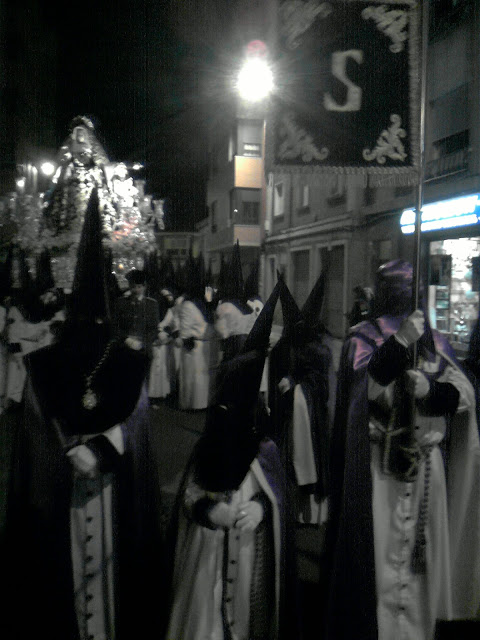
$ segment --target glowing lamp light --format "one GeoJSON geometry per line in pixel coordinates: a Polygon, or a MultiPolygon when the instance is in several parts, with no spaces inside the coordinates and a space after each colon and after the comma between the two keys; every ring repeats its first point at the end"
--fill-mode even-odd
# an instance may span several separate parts
{"type": "Polygon", "coordinates": [[[135,163],[134,165],[133,163],[132,169],[135,171],[137,171],[143,168],[143,165],[139,163],[135,163]]]}
{"type": "Polygon", "coordinates": [[[23,177],[16,180],[16,185],[19,189],[23,189],[24,188],[26,183],[25,178],[24,179],[23,177]]]}
{"type": "MultiPolygon", "coordinates": [[[[477,224],[480,218],[480,194],[473,194],[475,195],[466,196],[429,204],[424,206],[421,213],[421,232],[447,229],[470,225],[477,224]]],[[[415,233],[415,211],[410,209],[403,211],[400,220],[402,233],[407,234],[415,233]]]]}
{"type": "Polygon", "coordinates": [[[252,102],[261,100],[266,97],[273,90],[273,74],[266,60],[262,58],[255,57],[247,59],[239,74],[236,87],[241,97],[252,102]]]}
{"type": "Polygon", "coordinates": [[[52,176],[55,172],[55,167],[53,163],[47,161],[42,163],[40,169],[43,174],[44,175],[48,177],[52,176]]]}

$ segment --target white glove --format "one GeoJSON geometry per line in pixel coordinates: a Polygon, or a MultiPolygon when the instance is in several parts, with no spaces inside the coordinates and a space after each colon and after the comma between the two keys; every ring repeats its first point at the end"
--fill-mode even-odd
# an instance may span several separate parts
{"type": "Polygon", "coordinates": [[[158,335],[158,339],[161,345],[166,345],[169,339],[169,335],[165,331],[161,330],[158,335]]]}
{"type": "Polygon", "coordinates": [[[407,380],[407,391],[417,399],[421,399],[426,397],[430,390],[430,384],[428,380],[422,372],[418,370],[406,370],[407,380]]]}
{"type": "Polygon", "coordinates": [[[240,504],[237,510],[236,515],[235,527],[243,531],[254,531],[263,519],[263,507],[259,502],[253,501],[250,501],[240,504]]]}
{"type": "Polygon", "coordinates": [[[425,331],[425,320],[423,310],[418,309],[405,319],[395,335],[396,340],[405,347],[407,347],[419,340],[425,331]]]}
{"type": "Polygon", "coordinates": [[[224,502],[219,502],[209,512],[208,516],[210,520],[215,526],[229,529],[233,527],[235,523],[235,514],[231,506],[224,502]]]}
{"type": "Polygon", "coordinates": [[[183,339],[178,337],[176,339],[175,337],[174,343],[175,347],[177,347],[181,348],[183,345],[183,339]]]}
{"type": "Polygon", "coordinates": [[[278,384],[278,387],[282,395],[289,391],[291,389],[292,385],[291,381],[289,377],[283,377],[278,384]]]}
{"type": "Polygon", "coordinates": [[[67,452],[67,456],[69,457],[74,469],[82,475],[93,478],[96,474],[98,461],[94,453],[85,445],[81,445],[74,447],[67,452]]]}
{"type": "Polygon", "coordinates": [[[134,350],[140,350],[142,347],[142,342],[138,339],[130,336],[126,338],[125,343],[128,347],[134,350]]]}

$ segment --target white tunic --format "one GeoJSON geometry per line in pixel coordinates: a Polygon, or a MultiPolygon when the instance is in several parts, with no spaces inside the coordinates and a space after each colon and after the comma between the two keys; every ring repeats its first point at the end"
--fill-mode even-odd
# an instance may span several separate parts
{"type": "MultiPolygon", "coordinates": [[[[462,510],[462,502],[470,500],[471,484],[449,482],[452,499],[448,501],[444,463],[438,446],[445,436],[446,422],[444,417],[418,417],[416,422],[415,438],[429,457],[431,468],[427,523],[425,528],[427,569],[425,575],[413,573],[411,566],[420,506],[424,494],[426,459],[424,455],[420,463],[417,479],[410,483],[401,482],[382,472],[379,436],[380,425],[372,418],[370,422],[371,446],[371,466],[373,493],[374,542],[379,640],[433,640],[436,620],[458,617],[453,602],[452,569],[453,571],[451,528],[454,523],[458,509],[462,510]]],[[[473,390],[467,379],[452,362],[438,380],[452,383],[461,395],[456,415],[467,419],[467,427],[461,435],[462,439],[471,439],[471,446],[476,452],[476,473],[479,473],[480,450],[476,420],[468,420],[468,416],[473,416],[475,409],[473,390]]],[[[369,399],[391,406],[393,384],[383,388],[369,377],[369,399]]],[[[480,572],[469,588],[479,597],[480,572]]],[[[438,355],[436,363],[426,363],[432,373],[439,368],[440,360],[438,355]]],[[[467,456],[463,462],[450,457],[451,466],[467,464],[467,456]]],[[[476,525],[480,527],[477,505],[475,517],[476,525]]],[[[454,421],[452,431],[463,427],[454,421]]],[[[476,486],[480,481],[480,475],[476,475],[476,486]]],[[[478,542],[471,548],[478,550],[478,542]]]]}
{"type": "Polygon", "coordinates": [[[175,372],[175,365],[172,340],[165,333],[164,329],[168,326],[175,330],[175,319],[172,310],[168,309],[163,320],[158,324],[158,339],[152,348],[153,356],[149,374],[148,394],[150,398],[165,398],[171,393],[174,382],[175,372]],[[166,341],[162,343],[159,338],[165,337],[166,341]]]}
{"type": "Polygon", "coordinates": [[[24,355],[44,346],[48,343],[49,330],[47,322],[31,323],[27,321],[17,307],[10,307],[8,316],[11,322],[8,331],[8,340],[10,344],[15,343],[20,344],[21,351],[12,354],[8,354],[8,362],[6,390],[6,397],[16,402],[20,402],[23,396],[23,392],[26,378],[26,369],[23,360],[24,355]]]}
{"type": "MultiPolygon", "coordinates": [[[[226,532],[222,529],[212,530],[192,522],[189,517],[189,511],[194,502],[206,494],[191,481],[188,485],[184,497],[185,516],[181,515],[175,558],[175,566],[173,588],[173,603],[166,640],[224,640],[222,608],[222,599],[224,584],[223,573],[226,569],[226,616],[232,640],[249,640],[250,608],[250,589],[255,552],[255,532],[241,532],[233,527],[228,533],[228,551],[226,555],[227,565],[225,565],[224,546],[226,532]]],[[[257,460],[254,460],[238,491],[231,497],[233,506],[248,500],[261,489],[267,496],[272,504],[274,529],[273,538],[275,549],[275,582],[276,602],[278,606],[279,580],[279,545],[278,510],[270,487],[257,460]]],[[[278,622],[278,610],[276,606],[271,612],[271,623],[275,636],[278,622]]]]}
{"type": "MultiPolygon", "coordinates": [[[[112,522],[114,503],[112,474],[98,472],[91,478],[74,470],[73,487],[70,514],[71,550],[73,573],[75,609],[79,628],[80,640],[115,640],[115,610],[114,585],[115,549],[112,522]]],[[[121,428],[118,424],[104,433],[120,454],[124,454],[124,442],[121,428]]],[[[96,434],[83,438],[84,443],[96,434]]],[[[69,453],[75,453],[73,448],[69,453]]]]}
{"type": "Polygon", "coordinates": [[[199,308],[191,300],[185,300],[182,304],[179,311],[179,325],[180,337],[184,340],[191,337],[195,338],[193,350],[187,350],[184,346],[181,351],[179,378],[179,409],[204,409],[208,406],[210,385],[210,379],[212,367],[210,342],[213,336],[213,328],[206,320],[199,308]]]}

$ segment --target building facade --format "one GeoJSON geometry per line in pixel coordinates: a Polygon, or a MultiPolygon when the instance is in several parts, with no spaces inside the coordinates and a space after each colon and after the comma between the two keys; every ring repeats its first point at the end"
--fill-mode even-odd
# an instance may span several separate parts
{"type": "MultiPolygon", "coordinates": [[[[218,272],[221,254],[228,254],[238,238],[245,264],[260,257],[262,294],[266,297],[274,287],[278,271],[282,272],[298,304],[302,305],[323,268],[328,268],[328,281],[323,312],[325,323],[335,337],[343,338],[348,328],[348,313],[353,303],[353,290],[357,285],[373,287],[375,272],[380,264],[397,257],[413,261],[413,238],[408,222],[416,202],[416,189],[398,176],[333,175],[273,170],[268,151],[269,125],[269,106],[264,105],[249,113],[237,103],[223,114],[223,124],[212,131],[207,196],[208,218],[203,227],[205,253],[211,257],[213,272],[218,272]]],[[[422,233],[422,276],[432,324],[447,333],[459,352],[465,349],[465,342],[479,311],[477,266],[480,258],[480,208],[476,208],[476,194],[480,200],[480,8],[474,0],[444,0],[430,4],[426,112],[424,205],[432,205],[427,216],[433,218],[422,233]]],[[[270,29],[264,38],[271,50],[275,52],[275,1],[264,4],[270,16],[270,29]]]]}
{"type": "MultiPolygon", "coordinates": [[[[432,325],[447,333],[459,352],[465,352],[465,343],[478,316],[478,257],[480,253],[480,230],[476,194],[480,205],[480,172],[479,155],[480,97],[479,8],[476,2],[465,0],[431,3],[428,55],[425,151],[426,159],[424,203],[432,207],[423,214],[432,219],[422,234],[422,278],[427,285],[426,294],[432,325]]],[[[353,289],[356,285],[373,287],[376,268],[385,261],[400,257],[413,262],[413,237],[408,222],[413,213],[403,213],[416,205],[416,191],[397,176],[373,177],[311,174],[270,172],[267,164],[265,235],[263,250],[265,295],[274,287],[277,270],[283,272],[297,303],[302,304],[322,269],[328,268],[328,281],[323,314],[327,326],[336,337],[342,338],[348,328],[348,312],[353,302],[353,289]]]]}

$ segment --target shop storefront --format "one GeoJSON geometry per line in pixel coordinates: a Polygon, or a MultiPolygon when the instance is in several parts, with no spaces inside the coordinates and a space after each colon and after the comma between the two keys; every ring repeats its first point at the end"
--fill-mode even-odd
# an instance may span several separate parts
{"type": "MultiPolygon", "coordinates": [[[[424,272],[428,282],[428,308],[431,325],[446,335],[460,358],[465,357],[471,333],[479,314],[480,266],[480,194],[474,194],[425,205],[422,212],[422,255],[428,258],[428,268],[424,272]]],[[[414,211],[408,210],[402,213],[401,226],[403,234],[411,234],[414,230],[414,211]]]]}

